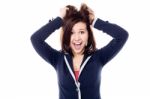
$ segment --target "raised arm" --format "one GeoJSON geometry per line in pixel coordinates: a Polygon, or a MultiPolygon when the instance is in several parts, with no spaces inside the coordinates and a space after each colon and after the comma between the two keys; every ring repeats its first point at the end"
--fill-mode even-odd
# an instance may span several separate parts
{"type": "Polygon", "coordinates": [[[108,21],[104,21],[100,19],[97,19],[95,22],[94,27],[99,30],[101,30],[109,35],[113,38],[107,45],[102,48],[98,50],[97,49],[98,57],[102,63],[104,65],[114,57],[121,49],[127,40],[128,36],[128,35],[127,31],[122,28],[119,26],[115,24],[109,23],[108,21]]]}
{"type": "Polygon", "coordinates": [[[47,36],[51,36],[49,35],[53,33],[53,32],[61,27],[63,23],[63,19],[65,16],[68,9],[69,8],[65,7],[60,9],[60,13],[59,17],[56,18],[48,23],[42,27],[31,36],[31,41],[33,46],[38,54],[45,60],[49,63],[55,68],[56,68],[56,65],[59,60],[59,58],[61,54],[62,53],[54,49],[44,41],[49,37],[47,36]]]}
{"type": "Polygon", "coordinates": [[[51,21],[42,27],[31,36],[31,41],[34,48],[39,55],[45,60],[53,66],[55,67],[58,60],[59,55],[60,57],[60,52],[54,49],[49,45],[45,42],[46,38],[49,38],[47,37],[55,31],[55,30],[60,28],[62,24],[62,19],[59,17],[57,17],[57,18],[51,21]]]}

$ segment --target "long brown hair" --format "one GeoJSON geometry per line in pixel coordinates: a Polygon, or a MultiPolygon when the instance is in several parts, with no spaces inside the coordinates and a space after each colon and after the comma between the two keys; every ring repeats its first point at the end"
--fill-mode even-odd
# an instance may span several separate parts
{"type": "Polygon", "coordinates": [[[90,26],[91,24],[89,16],[90,12],[89,14],[88,7],[84,4],[82,4],[80,10],[78,11],[75,7],[71,5],[69,5],[65,6],[69,8],[69,11],[68,9],[66,15],[63,20],[62,32],[63,32],[61,40],[61,47],[63,52],[68,53],[72,55],[73,55],[72,51],[70,47],[70,40],[73,26],[77,23],[79,22],[83,22],[87,25],[86,26],[88,33],[89,37],[88,35],[88,43],[83,54],[89,54],[93,53],[96,49],[95,38],[94,40],[93,32],[90,26]]]}

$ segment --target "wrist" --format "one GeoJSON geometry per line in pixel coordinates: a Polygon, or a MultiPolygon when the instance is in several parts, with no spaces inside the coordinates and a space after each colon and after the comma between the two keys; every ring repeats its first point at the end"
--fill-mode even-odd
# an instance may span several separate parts
{"type": "Polygon", "coordinates": [[[59,16],[62,20],[63,18],[63,16],[59,15],[58,18],[59,16]]]}

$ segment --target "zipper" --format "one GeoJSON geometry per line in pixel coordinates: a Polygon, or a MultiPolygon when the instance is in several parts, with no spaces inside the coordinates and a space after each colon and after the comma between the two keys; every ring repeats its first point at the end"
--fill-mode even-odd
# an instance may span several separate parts
{"type": "MultiPolygon", "coordinates": [[[[76,91],[77,89],[78,95],[78,99],[81,99],[81,93],[80,86],[80,82],[79,81],[75,79],[75,76],[72,70],[66,57],[67,56],[64,56],[65,62],[68,68],[70,73],[74,80],[75,84],[77,88],[76,91]]],[[[88,56],[87,58],[82,65],[79,72],[78,78],[79,80],[80,75],[84,68],[86,64],[91,57],[92,56],[88,56]]]]}

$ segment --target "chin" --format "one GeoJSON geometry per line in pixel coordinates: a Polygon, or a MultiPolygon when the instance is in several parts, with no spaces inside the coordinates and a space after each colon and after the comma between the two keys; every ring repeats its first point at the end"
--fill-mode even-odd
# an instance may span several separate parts
{"type": "Polygon", "coordinates": [[[75,51],[74,49],[74,54],[82,54],[84,52],[81,50],[75,51]]]}

